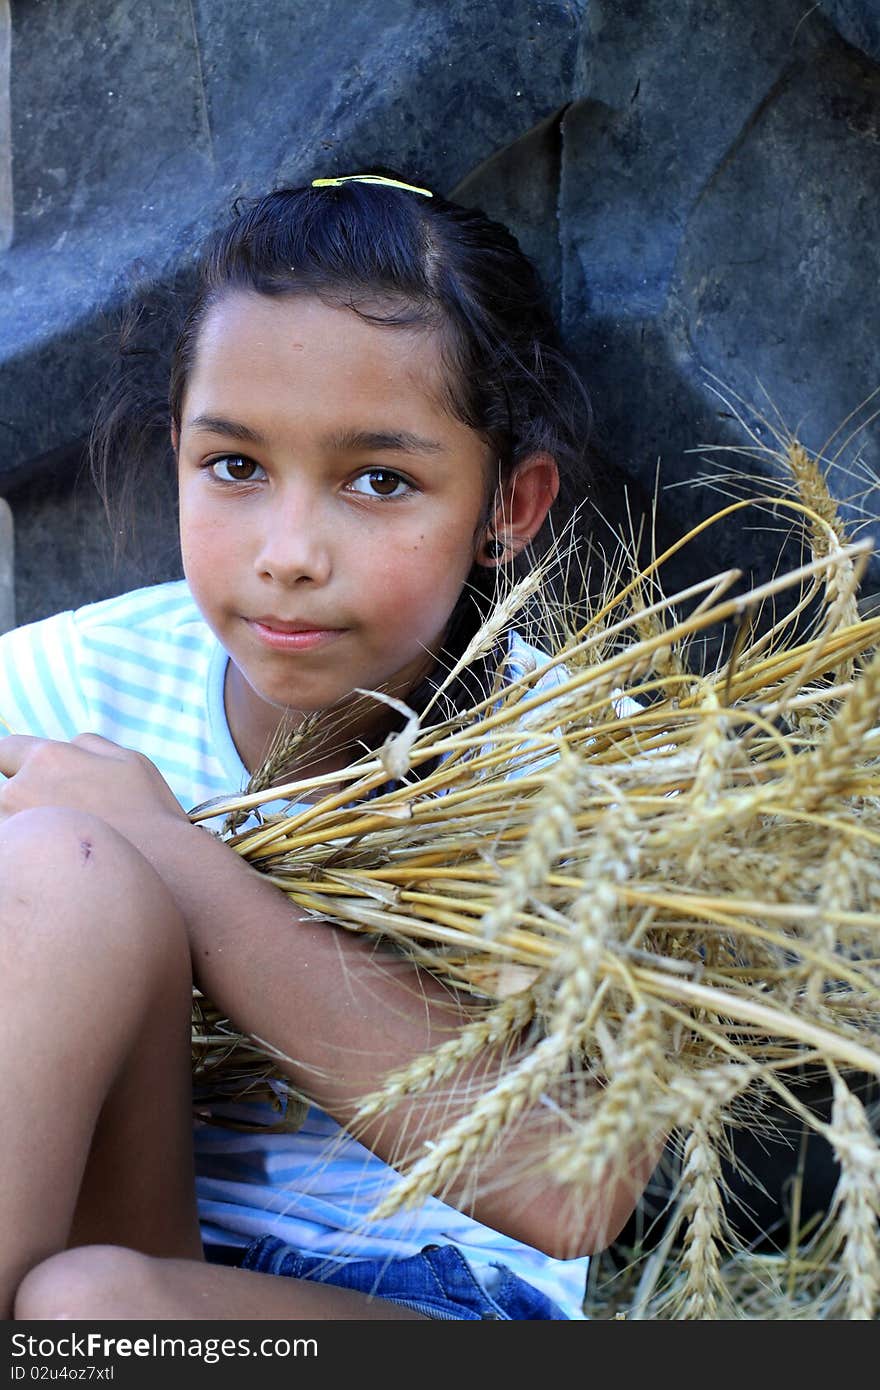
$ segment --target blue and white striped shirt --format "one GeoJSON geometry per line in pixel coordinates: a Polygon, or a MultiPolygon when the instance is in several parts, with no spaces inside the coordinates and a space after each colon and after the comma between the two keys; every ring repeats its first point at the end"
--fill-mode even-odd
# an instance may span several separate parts
{"type": "MultiPolygon", "coordinates": [[[[0,636],[0,717],[13,731],[66,740],[88,730],[141,752],[155,763],[185,810],[212,798],[236,794],[249,778],[228,730],[223,695],[227,655],[205,624],[184,580],[142,589],[52,617],[0,636]]],[[[549,1295],[571,1317],[580,1318],[587,1260],[557,1261],[481,1224],[435,1198],[382,1222],[365,1222],[367,1213],[398,1178],[394,1171],[314,1106],[301,1129],[291,1135],[196,1125],[197,1190],[204,1240],[244,1246],[259,1235],[271,1232],[302,1251],[338,1259],[414,1255],[425,1243],[456,1243],[481,1277],[489,1277],[492,1264],[503,1263],[549,1295]]],[[[518,642],[525,660],[533,650],[518,642]]]]}

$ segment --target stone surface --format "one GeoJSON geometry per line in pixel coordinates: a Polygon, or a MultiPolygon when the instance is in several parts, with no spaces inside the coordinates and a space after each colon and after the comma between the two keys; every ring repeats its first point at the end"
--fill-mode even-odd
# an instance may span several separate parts
{"type": "Polygon", "coordinates": [[[15,166],[13,242],[0,261],[4,313],[0,329],[0,415],[6,436],[0,478],[41,454],[60,448],[88,431],[94,390],[107,367],[109,344],[101,338],[101,316],[123,296],[133,279],[162,279],[185,262],[195,242],[226,215],[234,196],[378,161],[393,162],[445,188],[558,106],[569,96],[577,39],[577,6],[560,3],[423,6],[415,0],[372,0],[350,7],[301,0],[272,6],[240,4],[240,0],[155,0],[135,7],[115,0],[71,0],[61,8],[48,0],[25,0],[14,9],[11,114],[15,166]]]}
{"type": "MultiPolygon", "coordinates": [[[[723,9],[686,0],[671,21],[667,5],[620,0],[592,5],[584,25],[579,85],[583,93],[564,118],[560,213],[564,324],[594,392],[604,441],[633,480],[636,497],[649,496],[660,461],[660,491],[657,530],[666,542],[718,507],[718,494],[683,484],[708,467],[693,451],[699,445],[737,446],[750,442],[717,391],[735,403],[762,448],[774,444],[762,414],[804,432],[805,442],[818,449],[880,384],[878,274],[880,160],[877,70],[822,17],[786,0],[769,8],[758,0],[723,9]]],[[[741,565],[758,577],[775,561],[780,536],[730,523],[670,569],[682,582],[706,565],[741,565]]],[[[877,535],[876,434],[866,431],[847,446],[831,476],[839,499],[862,492],[848,519],[877,535]],[[857,483],[845,471],[854,466],[862,475],[857,483]]],[[[773,471],[769,459],[747,460],[757,472],[773,471]]]]}
{"type": "Polygon", "coordinates": [[[160,504],[143,517],[133,540],[122,553],[116,553],[104,509],[90,481],[82,450],[76,448],[61,455],[52,471],[42,470],[39,477],[10,492],[9,499],[15,519],[15,616],[20,624],[54,612],[111,596],[144,585],[180,577],[181,569],[173,509],[168,503],[167,494],[156,499],[160,504]]]}
{"type": "Polygon", "coordinates": [[[14,526],[11,509],[5,499],[0,498],[0,633],[10,630],[15,624],[14,526]]]}
{"type": "MultiPolygon", "coordinates": [[[[12,14],[11,86],[0,91],[0,232],[2,236],[2,113],[7,99],[15,171],[8,250],[0,252],[0,433],[0,491],[10,496],[19,518],[19,620],[24,621],[140,581],[134,562],[112,570],[102,561],[101,509],[76,488],[78,523],[61,502],[63,477],[72,486],[99,393],[114,360],[114,315],[137,284],[168,283],[187,271],[195,244],[227,215],[234,197],[321,174],[349,172],[371,162],[392,163],[447,189],[570,100],[583,2],[547,0],[512,7],[505,3],[423,5],[417,0],[367,0],[355,6],[292,0],[270,6],[225,0],[154,0],[136,7],[119,0],[19,0],[12,14]],[[29,556],[29,538],[52,540],[52,561],[29,556]]],[[[167,578],[175,565],[156,562],[155,579],[167,578]]],[[[5,28],[0,0],[0,89],[5,28]]],[[[160,532],[152,549],[168,552],[160,532]]]]}
{"type": "Polygon", "coordinates": [[[0,0],[0,252],[8,248],[12,233],[12,147],[10,109],[11,19],[9,0],[0,0]]]}
{"type": "MultiPolygon", "coordinates": [[[[268,7],[223,0],[156,0],[134,7],[117,0],[20,0],[12,7],[9,88],[3,96],[3,53],[11,31],[8,4],[0,2],[0,484],[17,515],[20,620],[178,572],[169,507],[146,524],[144,555],[113,568],[100,508],[81,475],[82,446],[114,351],[114,314],[135,284],[167,286],[187,273],[194,243],[223,217],[235,195],[379,161],[395,164],[508,222],[537,261],[593,395],[601,468],[590,495],[616,525],[630,508],[642,513],[659,485],[655,529],[663,545],[716,508],[718,495],[692,483],[713,464],[693,451],[702,444],[738,448],[748,441],[739,413],[759,450],[772,447],[774,418],[835,458],[830,478],[852,524],[877,536],[877,427],[847,437],[872,411],[860,406],[880,384],[878,277],[880,253],[880,0],[782,0],[719,6],[700,0],[546,0],[525,4],[370,0],[353,7],[296,0],[268,7]],[[14,158],[14,183],[3,205],[3,149],[14,158]],[[12,243],[2,251],[3,218],[12,243]]],[[[668,569],[675,585],[733,563],[760,578],[777,559],[779,532],[735,521],[694,543],[668,569]]],[[[746,462],[761,473],[774,466],[766,456],[746,462]]],[[[867,588],[880,589],[876,561],[867,588]]]]}
{"type": "Polygon", "coordinates": [[[880,63],[880,0],[819,0],[818,7],[838,29],[842,37],[850,44],[861,49],[864,53],[880,63]]]}

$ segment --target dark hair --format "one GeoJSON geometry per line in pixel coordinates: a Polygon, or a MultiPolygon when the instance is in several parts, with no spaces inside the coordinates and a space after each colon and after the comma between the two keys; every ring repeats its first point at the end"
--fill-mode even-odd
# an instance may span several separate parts
{"type": "MultiPolygon", "coordinates": [[[[231,223],[210,238],[200,259],[195,295],[173,348],[166,411],[178,426],[202,325],[214,305],[230,292],[247,291],[263,295],[316,295],[380,325],[422,327],[438,334],[446,370],[447,405],[454,415],[482,436],[495,454],[502,479],[533,452],[546,451],[556,459],[562,483],[560,505],[568,508],[582,496],[586,476],[591,413],[585,389],[563,349],[538,273],[508,229],[478,210],[382,184],[348,181],[333,186],[280,188],[258,199],[237,202],[231,223]]],[[[106,503],[112,490],[120,440],[137,453],[123,381],[109,396],[92,436],[92,469],[106,503]]],[[[451,625],[458,649],[479,619],[483,599],[495,592],[495,573],[477,565],[451,625]]],[[[374,171],[400,179],[405,176],[384,168],[374,171]]],[[[130,364],[136,365],[137,352],[129,347],[130,364]]],[[[154,428],[162,415],[153,410],[154,428]]]]}
{"type": "Polygon", "coordinates": [[[556,458],[561,474],[568,475],[582,461],[589,429],[589,407],[584,388],[565,355],[536,270],[508,229],[477,211],[434,197],[382,185],[350,181],[334,186],[281,189],[238,208],[237,218],[210,241],[201,263],[199,288],[173,353],[169,399],[171,418],[178,424],[187,380],[206,313],[228,291],[241,290],[267,295],[315,294],[378,324],[426,327],[440,334],[447,371],[447,404],[456,417],[483,436],[499,461],[502,477],[531,452],[546,450],[556,458]]]}

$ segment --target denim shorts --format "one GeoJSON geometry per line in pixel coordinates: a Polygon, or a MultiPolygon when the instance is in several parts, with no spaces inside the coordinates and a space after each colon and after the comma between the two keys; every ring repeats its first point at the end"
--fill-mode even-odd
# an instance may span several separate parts
{"type": "Polygon", "coordinates": [[[545,1295],[501,1264],[495,1266],[499,1276],[491,1294],[484,1290],[459,1250],[452,1246],[427,1245],[417,1254],[409,1257],[335,1262],[322,1257],[302,1254],[274,1236],[265,1235],[250,1244],[240,1268],[350,1288],[408,1307],[433,1320],[568,1320],[564,1312],[545,1295]]]}

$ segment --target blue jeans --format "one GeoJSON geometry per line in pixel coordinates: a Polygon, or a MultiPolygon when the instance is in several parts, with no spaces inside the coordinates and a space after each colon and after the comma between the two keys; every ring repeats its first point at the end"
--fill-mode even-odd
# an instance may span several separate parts
{"type": "Polygon", "coordinates": [[[496,1266],[500,1277],[491,1295],[482,1288],[461,1253],[453,1246],[428,1245],[418,1254],[406,1258],[370,1259],[338,1263],[319,1256],[304,1255],[271,1235],[261,1237],[248,1247],[240,1268],[347,1287],[409,1307],[429,1318],[445,1320],[567,1320],[566,1315],[549,1298],[501,1264],[496,1266]]]}

